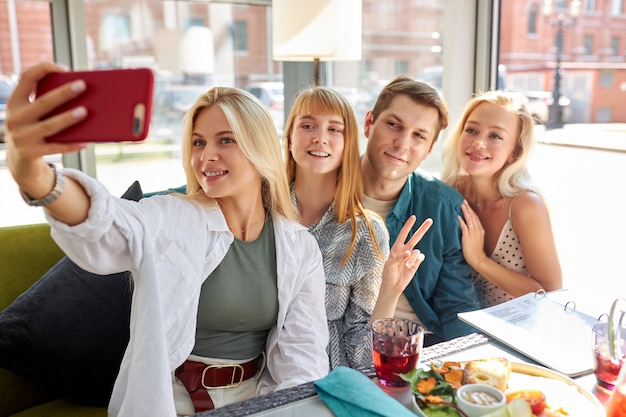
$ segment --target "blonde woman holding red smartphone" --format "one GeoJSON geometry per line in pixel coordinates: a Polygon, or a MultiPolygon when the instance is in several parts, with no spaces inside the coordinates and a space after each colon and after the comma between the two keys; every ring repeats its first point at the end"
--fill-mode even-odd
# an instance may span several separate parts
{"type": "Polygon", "coordinates": [[[158,195],[135,202],[112,197],[101,183],[81,172],[48,165],[42,156],[79,151],[85,143],[47,143],[46,138],[91,116],[84,107],[73,107],[53,117],[45,117],[51,110],[83,94],[88,86],[80,79],[54,89],[32,101],[30,97],[37,82],[48,73],[65,70],[53,64],[41,64],[24,71],[7,105],[7,164],[28,205],[44,207],[56,243],[80,266],[99,275],[130,270],[133,282],[130,337],[109,404],[109,416],[159,416],[188,415],[321,378],[328,373],[326,312],[324,302],[325,280],[318,244],[305,228],[296,222],[273,120],[262,104],[249,93],[235,88],[215,87],[200,96],[185,116],[182,145],[183,165],[187,178],[186,195],[158,195]]]}

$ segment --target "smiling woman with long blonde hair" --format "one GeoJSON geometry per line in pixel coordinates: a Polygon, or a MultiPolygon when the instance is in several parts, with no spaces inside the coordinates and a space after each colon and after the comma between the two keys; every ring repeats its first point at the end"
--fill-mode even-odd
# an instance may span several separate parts
{"type": "Polygon", "coordinates": [[[58,87],[40,98],[29,100],[34,85],[48,73],[65,70],[49,62],[25,70],[8,103],[7,134],[7,157],[9,167],[28,204],[44,206],[56,242],[73,261],[97,275],[130,270],[133,284],[129,341],[109,403],[109,416],[157,416],[188,415],[317,379],[328,373],[326,312],[324,302],[324,273],[318,244],[305,227],[295,222],[276,132],[270,116],[258,100],[242,89],[215,87],[199,97],[185,118],[183,152],[188,195],[158,195],[135,202],[115,198],[98,181],[79,171],[48,166],[42,156],[77,151],[86,144],[57,144],[46,141],[46,137],[91,116],[80,106],[53,117],[41,117],[84,92],[88,86],[81,79],[58,87]]]}
{"type": "Polygon", "coordinates": [[[359,154],[358,127],[352,107],[341,94],[327,87],[317,86],[299,92],[292,107],[286,125],[284,143],[288,180],[291,184],[292,201],[298,212],[298,221],[307,227],[317,240],[323,256],[326,281],[326,304],[329,332],[329,352],[331,369],[338,366],[369,367],[372,363],[369,321],[378,295],[384,263],[389,251],[388,235],[385,224],[379,216],[372,212],[364,209],[361,201],[363,189],[359,154]]]}
{"type": "Polygon", "coordinates": [[[465,198],[462,208],[464,219],[459,217],[462,233],[463,256],[475,271],[474,284],[482,307],[488,307],[540,289],[550,291],[562,288],[562,274],[547,206],[537,187],[533,183],[527,168],[527,163],[534,141],[534,123],[531,116],[522,105],[518,105],[503,92],[491,91],[478,96],[469,101],[457,126],[445,142],[443,148],[444,167],[442,179],[459,190],[465,198]]]}

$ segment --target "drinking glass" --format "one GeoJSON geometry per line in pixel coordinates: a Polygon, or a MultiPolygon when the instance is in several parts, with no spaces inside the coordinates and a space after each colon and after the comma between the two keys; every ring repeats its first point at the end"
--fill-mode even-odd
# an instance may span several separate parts
{"type": "Polygon", "coordinates": [[[619,373],[622,366],[624,356],[623,352],[626,352],[626,328],[620,326],[619,339],[621,353],[620,360],[615,362],[611,358],[609,343],[609,322],[597,322],[592,326],[593,344],[594,371],[598,386],[608,390],[613,390],[615,384],[618,378],[619,373]]]}
{"type": "Polygon", "coordinates": [[[398,387],[409,386],[408,382],[403,380],[399,375],[410,371],[418,366],[420,352],[423,345],[423,337],[424,329],[417,322],[408,319],[394,318],[383,318],[375,321],[372,325],[373,359],[375,371],[379,381],[382,385],[390,387],[398,387]]]}
{"type": "MultiPolygon", "coordinates": [[[[623,355],[622,345],[619,334],[622,327],[623,318],[626,313],[626,300],[616,299],[612,306],[609,319],[609,350],[612,363],[619,363],[623,355]]],[[[626,366],[622,366],[613,390],[606,406],[606,417],[626,417],[626,366]]]]}

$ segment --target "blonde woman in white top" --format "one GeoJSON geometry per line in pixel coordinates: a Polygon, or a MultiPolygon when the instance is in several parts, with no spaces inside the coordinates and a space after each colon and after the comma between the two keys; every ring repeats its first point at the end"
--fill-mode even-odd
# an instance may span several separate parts
{"type": "Polygon", "coordinates": [[[28,204],[44,206],[55,238],[66,254],[84,269],[100,274],[131,270],[133,285],[130,338],[109,403],[109,416],[163,416],[186,415],[321,378],[328,373],[326,313],[324,303],[325,284],[321,256],[315,239],[296,221],[275,129],[270,116],[257,99],[240,89],[215,87],[200,96],[185,116],[183,140],[183,163],[187,178],[186,195],[164,195],[143,199],[139,204],[111,196],[101,184],[79,171],[48,166],[42,156],[77,151],[86,145],[46,143],[45,138],[90,116],[79,106],[54,117],[42,118],[53,109],[86,91],[84,81],[68,83],[32,101],[30,97],[36,82],[49,73],[64,70],[48,62],[24,71],[8,103],[7,132],[7,163],[28,204]]]}

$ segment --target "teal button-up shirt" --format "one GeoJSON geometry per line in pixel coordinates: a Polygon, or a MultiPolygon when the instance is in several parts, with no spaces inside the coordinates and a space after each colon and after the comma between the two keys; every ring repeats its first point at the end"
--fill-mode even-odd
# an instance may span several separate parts
{"type": "Polygon", "coordinates": [[[390,243],[392,245],[409,215],[416,214],[417,220],[411,234],[418,228],[425,219],[432,218],[434,223],[416,247],[426,256],[404,293],[416,314],[425,326],[435,334],[448,340],[471,333],[477,330],[458,319],[457,313],[479,309],[471,275],[471,268],[464,259],[461,244],[461,232],[457,216],[462,214],[460,208],[463,198],[458,191],[426,173],[419,170],[409,176],[396,204],[387,216],[386,222],[390,235],[390,243]]]}

